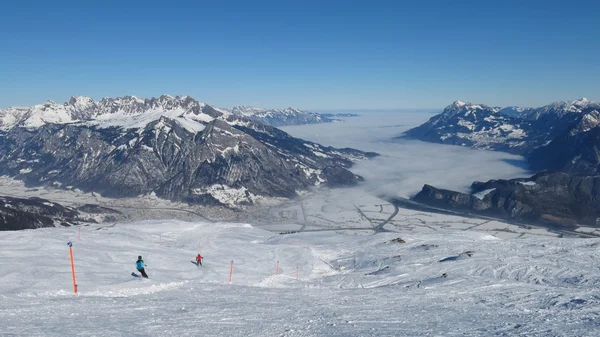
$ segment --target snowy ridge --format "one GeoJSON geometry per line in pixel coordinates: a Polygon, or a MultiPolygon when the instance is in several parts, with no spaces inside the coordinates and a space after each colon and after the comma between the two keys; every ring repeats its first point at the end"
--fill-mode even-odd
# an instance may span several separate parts
{"type": "Polygon", "coordinates": [[[189,96],[179,96],[163,95],[157,98],[141,98],[134,96],[128,96],[113,98],[103,98],[96,102],[92,98],[83,96],[73,96],[69,101],[62,104],[52,101],[28,107],[10,107],[4,110],[0,109],[0,130],[6,131],[16,126],[28,128],[38,128],[49,123],[85,123],[102,127],[113,127],[134,128],[143,127],[152,121],[164,116],[180,120],[182,124],[191,130],[203,128],[189,123],[193,121],[205,124],[216,117],[232,115],[243,117],[269,125],[278,126],[331,122],[335,120],[314,112],[310,112],[294,108],[278,109],[266,109],[247,106],[241,106],[230,109],[221,109],[210,107],[205,111],[206,105],[189,96]]]}
{"type": "Polygon", "coordinates": [[[475,104],[457,101],[443,109],[442,113],[433,117],[425,124],[407,131],[405,135],[422,140],[473,147],[482,149],[495,150],[502,149],[511,152],[519,152],[526,145],[522,140],[528,136],[529,123],[500,113],[501,109],[481,104],[475,104]]]}
{"type": "Polygon", "coordinates": [[[406,136],[426,141],[465,146],[481,149],[503,151],[523,155],[529,154],[537,148],[546,145],[554,139],[568,133],[573,136],[588,132],[600,126],[600,104],[582,98],[577,100],[562,102],[557,102],[538,108],[521,108],[512,106],[504,108],[494,107],[457,101],[445,108],[442,113],[433,117],[427,122],[406,132],[406,136]]]}
{"type": "Polygon", "coordinates": [[[0,130],[7,131],[14,127],[37,128],[47,124],[81,123],[103,127],[141,128],[163,116],[179,120],[181,124],[193,130],[202,127],[194,126],[189,122],[206,123],[217,117],[222,116],[224,111],[219,109],[215,109],[188,96],[177,96],[163,95],[158,98],[142,99],[135,96],[127,96],[115,98],[104,98],[97,102],[90,97],[74,96],[68,102],[61,104],[52,101],[26,108],[9,108],[5,110],[0,110],[0,130]]]}
{"type": "Polygon", "coordinates": [[[560,118],[565,116],[569,114],[580,114],[588,108],[600,108],[600,104],[589,100],[586,98],[581,98],[575,100],[569,101],[565,101],[555,102],[551,104],[541,107],[542,108],[528,109],[529,113],[525,118],[536,120],[548,115],[560,118]]]}
{"type": "Polygon", "coordinates": [[[285,109],[267,109],[248,106],[238,106],[228,110],[228,111],[235,115],[243,116],[267,125],[276,126],[298,125],[331,122],[335,121],[335,120],[318,113],[311,112],[289,107],[285,109]]]}

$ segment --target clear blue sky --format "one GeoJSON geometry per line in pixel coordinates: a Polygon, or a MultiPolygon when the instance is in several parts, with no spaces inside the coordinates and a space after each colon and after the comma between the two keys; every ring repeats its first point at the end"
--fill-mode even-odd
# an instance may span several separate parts
{"type": "Polygon", "coordinates": [[[0,2],[0,107],[40,103],[47,100],[66,101],[72,94],[94,97],[133,95],[149,97],[166,93],[191,95],[202,101],[222,107],[244,104],[268,107],[294,106],[308,109],[363,108],[419,108],[442,107],[457,99],[493,105],[511,105],[538,106],[554,101],[584,97],[600,101],[600,1],[399,1],[257,1],[60,1],[5,0],[0,2]]]}

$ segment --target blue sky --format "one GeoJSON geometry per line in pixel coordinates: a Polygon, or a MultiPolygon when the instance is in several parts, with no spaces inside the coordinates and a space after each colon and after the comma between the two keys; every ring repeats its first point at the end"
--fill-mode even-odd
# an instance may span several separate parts
{"type": "Polygon", "coordinates": [[[585,97],[600,101],[600,5],[595,1],[209,1],[24,1],[5,0],[0,3],[0,107],[41,103],[47,100],[66,101],[72,94],[94,97],[133,95],[149,97],[166,93],[191,95],[202,101],[222,107],[244,104],[267,107],[297,107],[311,109],[378,108],[440,108],[457,99],[493,105],[539,106],[554,101],[585,97]]]}

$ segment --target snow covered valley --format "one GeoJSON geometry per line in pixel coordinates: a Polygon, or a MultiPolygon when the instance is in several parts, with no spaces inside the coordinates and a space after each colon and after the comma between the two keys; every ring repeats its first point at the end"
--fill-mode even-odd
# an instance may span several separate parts
{"type": "Polygon", "coordinates": [[[501,239],[487,232],[439,226],[429,232],[398,228],[393,232],[382,233],[336,230],[286,234],[282,235],[246,224],[167,221],[145,221],[125,224],[84,226],[80,228],[51,228],[0,233],[0,335],[7,336],[424,336],[594,336],[600,326],[600,269],[598,265],[600,239],[565,239],[531,234],[521,238],[501,239]],[[142,255],[147,265],[148,280],[131,277],[137,255],[142,255]],[[73,295],[68,245],[72,240],[79,294],[73,295]],[[199,268],[190,262],[199,250],[206,259],[199,268]],[[233,264],[232,281],[229,285],[231,260],[233,264]]]}

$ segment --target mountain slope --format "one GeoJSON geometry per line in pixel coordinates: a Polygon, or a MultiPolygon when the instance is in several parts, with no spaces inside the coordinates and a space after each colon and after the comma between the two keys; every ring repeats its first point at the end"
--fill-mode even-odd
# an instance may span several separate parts
{"type": "Polygon", "coordinates": [[[422,125],[405,132],[405,136],[421,140],[446,144],[467,146],[484,149],[504,151],[514,153],[520,153],[530,145],[523,141],[528,136],[529,122],[499,113],[500,109],[478,104],[474,104],[457,101],[444,109],[442,113],[431,118],[422,125]]]}
{"type": "MultiPolygon", "coordinates": [[[[556,138],[546,145],[536,149],[528,156],[528,160],[533,170],[544,170],[569,172],[586,175],[595,175],[600,174],[600,127],[595,127],[586,131],[573,134],[569,133],[556,138]]],[[[584,124],[582,128],[587,128],[584,124]]]]}
{"type": "Polygon", "coordinates": [[[559,170],[579,174],[600,174],[596,158],[600,144],[595,136],[600,125],[600,105],[584,98],[574,101],[553,103],[544,107],[522,109],[513,107],[501,109],[457,101],[422,125],[407,131],[404,136],[426,141],[465,146],[482,149],[503,151],[527,156],[532,167],[537,170],[559,170]]]}
{"type": "Polygon", "coordinates": [[[58,225],[67,226],[78,224],[81,220],[77,211],[43,199],[35,198],[26,199],[22,198],[16,198],[4,196],[0,196],[0,231],[28,229],[48,227],[54,227],[58,225]]]}
{"type": "Polygon", "coordinates": [[[93,223],[100,221],[110,221],[123,220],[124,218],[121,213],[113,209],[108,208],[95,205],[84,205],[76,208],[63,206],[57,203],[44,199],[35,197],[27,198],[18,198],[6,196],[0,196],[0,231],[8,231],[49,227],[69,226],[93,223]]]}
{"type": "Polygon", "coordinates": [[[191,202],[221,204],[231,206],[259,201],[265,198],[290,198],[317,185],[333,182],[337,185],[354,185],[362,179],[346,170],[354,160],[365,159],[376,154],[347,149],[335,149],[293,138],[283,131],[261,124],[244,117],[232,115],[187,97],[164,96],[143,100],[133,97],[105,99],[97,103],[75,98],[55,111],[56,106],[51,104],[46,109],[36,108],[16,119],[12,125],[4,123],[6,131],[0,134],[0,174],[17,177],[30,185],[68,186],[86,191],[94,191],[108,197],[125,197],[153,193],[162,198],[191,202]],[[38,122],[54,115],[61,115],[61,123],[38,122]]]}
{"type": "Polygon", "coordinates": [[[275,336],[298,337],[387,336],[596,336],[600,311],[600,271],[597,266],[599,239],[561,239],[529,235],[517,240],[501,240],[485,232],[449,230],[441,223],[426,231],[404,230],[400,233],[382,233],[375,235],[349,235],[334,231],[277,235],[248,224],[154,221],[83,227],[80,240],[74,239],[73,229],[52,228],[29,231],[0,233],[0,298],[0,321],[4,322],[2,333],[9,336],[63,336],[67,335],[122,336],[275,336]],[[130,277],[137,255],[143,256],[150,279],[143,280],[130,277]],[[69,267],[67,240],[72,240],[78,293],[74,296],[69,267]],[[199,250],[205,258],[202,268],[189,262],[199,250]]]}

